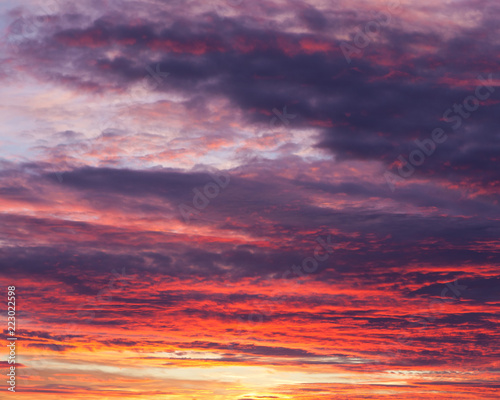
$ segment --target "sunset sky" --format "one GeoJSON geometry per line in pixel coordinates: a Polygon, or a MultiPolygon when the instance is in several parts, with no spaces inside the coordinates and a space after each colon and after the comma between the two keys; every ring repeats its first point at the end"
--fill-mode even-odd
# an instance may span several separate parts
{"type": "Polygon", "coordinates": [[[184,0],[119,1],[115,0],[4,0],[0,5],[0,122],[0,281],[2,293],[2,399],[163,400],[500,399],[500,169],[500,3],[496,0],[184,0]],[[17,382],[15,394],[6,391],[7,288],[16,286],[17,382]]]}

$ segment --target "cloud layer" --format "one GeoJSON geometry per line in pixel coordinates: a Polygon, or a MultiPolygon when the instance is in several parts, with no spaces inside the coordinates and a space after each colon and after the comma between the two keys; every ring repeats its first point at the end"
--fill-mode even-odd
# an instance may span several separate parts
{"type": "Polygon", "coordinates": [[[374,0],[362,2],[199,1],[110,1],[42,4],[28,1],[1,7],[3,34],[0,77],[5,92],[0,109],[3,126],[0,165],[0,282],[17,287],[19,354],[18,396],[23,399],[82,398],[246,399],[495,399],[498,389],[499,236],[499,137],[498,4],[487,0],[390,4],[374,0]]]}

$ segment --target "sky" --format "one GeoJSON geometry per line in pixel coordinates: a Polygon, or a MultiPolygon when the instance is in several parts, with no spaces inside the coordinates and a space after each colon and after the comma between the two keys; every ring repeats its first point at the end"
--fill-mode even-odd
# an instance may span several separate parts
{"type": "MultiPolygon", "coordinates": [[[[25,400],[74,399],[175,400],[498,399],[500,395],[499,311],[500,307],[500,172],[500,111],[500,4],[494,0],[352,0],[78,1],[7,0],[0,4],[0,122],[0,287],[16,287],[16,393],[9,393],[3,382],[1,397],[25,400]]],[[[2,308],[2,343],[7,343],[7,303],[2,308]]],[[[5,349],[0,362],[4,382],[9,365],[5,349]]]]}

